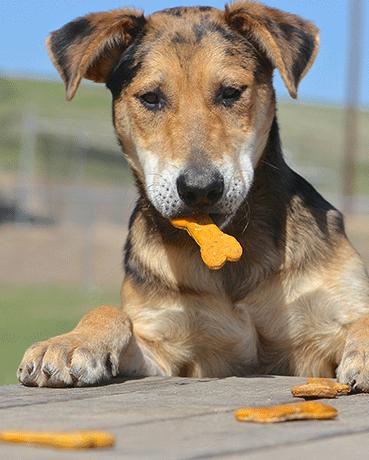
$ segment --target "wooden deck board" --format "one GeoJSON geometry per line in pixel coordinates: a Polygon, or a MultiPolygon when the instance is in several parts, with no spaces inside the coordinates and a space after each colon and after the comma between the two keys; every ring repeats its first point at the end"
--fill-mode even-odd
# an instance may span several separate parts
{"type": "Polygon", "coordinates": [[[355,458],[368,458],[369,436],[369,395],[363,394],[344,396],[328,402],[339,410],[339,418],[331,421],[310,421],[269,425],[238,423],[233,416],[233,410],[244,405],[264,405],[295,401],[290,394],[290,388],[305,379],[290,377],[259,377],[233,378],[221,379],[150,378],[116,383],[106,386],[77,389],[62,389],[28,388],[18,385],[0,387],[0,429],[47,430],[104,429],[115,434],[117,442],[113,449],[81,452],[0,444],[0,459],[72,459],[77,458],[106,459],[166,459],[239,458],[266,458],[273,452],[273,458],[309,458],[309,445],[316,452],[311,458],[330,458],[347,458],[347,446],[351,443],[355,458]],[[335,452],[335,457],[324,456],[326,444],[328,453],[335,452]],[[346,444],[342,444],[342,439],[346,439],[346,444]],[[337,441],[337,450],[333,448],[337,441]]]}

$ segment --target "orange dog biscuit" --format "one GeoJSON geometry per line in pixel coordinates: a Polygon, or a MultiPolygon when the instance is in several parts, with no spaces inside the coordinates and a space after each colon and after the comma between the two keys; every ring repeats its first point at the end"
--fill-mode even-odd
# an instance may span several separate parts
{"type": "Polygon", "coordinates": [[[114,446],[115,441],[113,436],[109,433],[97,431],[56,432],[38,432],[6,431],[4,432],[0,432],[0,441],[15,443],[22,443],[68,449],[77,449],[110,447],[114,446]]]}
{"type": "Polygon", "coordinates": [[[335,398],[337,394],[336,389],[332,386],[318,384],[312,383],[314,384],[306,384],[294,386],[291,390],[292,395],[296,397],[311,398],[335,398]]]}
{"type": "Polygon", "coordinates": [[[209,216],[205,215],[198,215],[189,217],[172,219],[171,224],[177,228],[186,230],[189,234],[196,242],[200,246],[201,256],[204,262],[209,268],[214,270],[222,268],[226,261],[234,262],[239,260],[242,254],[242,248],[239,242],[233,237],[224,233],[217,227],[209,216]]]}
{"type": "Polygon", "coordinates": [[[294,420],[313,420],[332,419],[336,417],[337,413],[336,409],[331,406],[318,402],[299,402],[301,403],[286,404],[267,407],[248,407],[239,409],[235,412],[235,416],[238,421],[243,421],[259,423],[273,423],[294,420]]]}
{"type": "Polygon", "coordinates": [[[334,380],[327,378],[316,378],[312,377],[307,379],[307,384],[300,385],[294,386],[291,390],[292,395],[296,397],[311,398],[334,398],[340,394],[346,394],[350,393],[350,385],[336,383],[334,380]]]}
{"type": "Polygon", "coordinates": [[[346,394],[350,393],[351,389],[349,385],[347,384],[341,384],[331,379],[327,378],[319,378],[311,377],[307,379],[307,383],[310,384],[318,384],[330,386],[334,388],[336,390],[337,394],[346,394]]]}

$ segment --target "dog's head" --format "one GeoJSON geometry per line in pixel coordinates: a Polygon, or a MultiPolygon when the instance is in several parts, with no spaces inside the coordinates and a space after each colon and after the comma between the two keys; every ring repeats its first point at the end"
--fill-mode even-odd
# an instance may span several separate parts
{"type": "Polygon", "coordinates": [[[252,184],[254,171],[263,152],[274,115],[273,69],[278,68],[292,98],[296,96],[298,83],[312,64],[318,48],[318,31],[314,25],[296,16],[249,1],[240,1],[226,6],[224,11],[209,7],[177,8],[160,11],[145,18],[140,11],[124,9],[103,13],[96,13],[77,19],[51,34],[48,40],[48,48],[52,59],[65,82],[68,100],[73,97],[82,78],[105,83],[113,95],[114,125],[124,152],[136,176],[154,207],[166,218],[202,211],[217,215],[220,221],[227,222],[244,200],[252,184]]]}

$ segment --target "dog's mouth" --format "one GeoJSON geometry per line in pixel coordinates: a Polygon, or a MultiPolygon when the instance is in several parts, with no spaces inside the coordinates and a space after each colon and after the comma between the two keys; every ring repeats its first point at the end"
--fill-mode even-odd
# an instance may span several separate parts
{"type": "Polygon", "coordinates": [[[156,202],[151,201],[152,204],[163,218],[168,220],[180,218],[195,217],[198,215],[208,215],[214,222],[216,226],[223,230],[228,226],[234,217],[238,208],[234,207],[216,206],[206,206],[190,207],[183,203],[177,201],[174,206],[167,208],[165,200],[163,205],[163,200],[159,200],[156,202]]]}
{"type": "MultiPolygon", "coordinates": [[[[245,188],[242,181],[235,179],[227,184],[221,196],[217,197],[215,202],[210,192],[203,200],[198,199],[193,203],[189,194],[185,195],[179,194],[176,188],[176,183],[169,180],[159,181],[153,184],[146,184],[146,191],[148,199],[156,210],[163,218],[168,220],[178,218],[192,217],[202,213],[210,216],[210,217],[218,227],[224,230],[232,220],[243,201],[245,193],[245,188]]],[[[163,175],[160,175],[161,180],[163,175]]]]}
{"type": "Polygon", "coordinates": [[[232,218],[232,215],[228,214],[213,213],[209,213],[209,215],[214,222],[218,227],[222,229],[223,228],[229,223],[232,218]]]}
{"type": "Polygon", "coordinates": [[[200,210],[186,211],[181,212],[169,217],[169,220],[176,218],[185,218],[190,216],[195,217],[198,215],[202,215],[206,214],[214,221],[215,225],[221,229],[223,229],[229,224],[233,217],[233,214],[226,214],[217,212],[213,212],[204,209],[200,210]]]}

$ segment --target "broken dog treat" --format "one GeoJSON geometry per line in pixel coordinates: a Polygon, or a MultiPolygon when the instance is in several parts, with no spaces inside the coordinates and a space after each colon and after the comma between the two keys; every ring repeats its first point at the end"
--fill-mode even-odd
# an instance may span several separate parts
{"type": "Polygon", "coordinates": [[[173,226],[177,228],[186,230],[188,233],[196,242],[200,247],[201,256],[203,261],[209,268],[214,270],[222,268],[227,261],[234,262],[239,260],[242,254],[242,248],[239,242],[233,237],[224,233],[219,229],[208,215],[199,215],[183,218],[177,218],[170,221],[173,226]]]}
{"type": "Polygon", "coordinates": [[[335,382],[334,380],[326,378],[308,378],[307,384],[298,385],[293,387],[291,390],[292,395],[296,397],[311,398],[335,398],[339,394],[346,394],[350,393],[350,389],[349,385],[341,384],[335,382]]]}
{"type": "Polygon", "coordinates": [[[68,449],[103,448],[114,446],[115,441],[113,436],[107,432],[97,431],[56,432],[44,432],[10,431],[0,432],[0,441],[15,443],[22,443],[68,449]]]}
{"type": "Polygon", "coordinates": [[[294,420],[313,420],[332,419],[337,416],[337,411],[334,407],[318,402],[302,402],[298,403],[286,404],[266,407],[248,407],[239,409],[235,412],[235,416],[238,421],[242,421],[258,423],[273,423],[294,420]]]}

